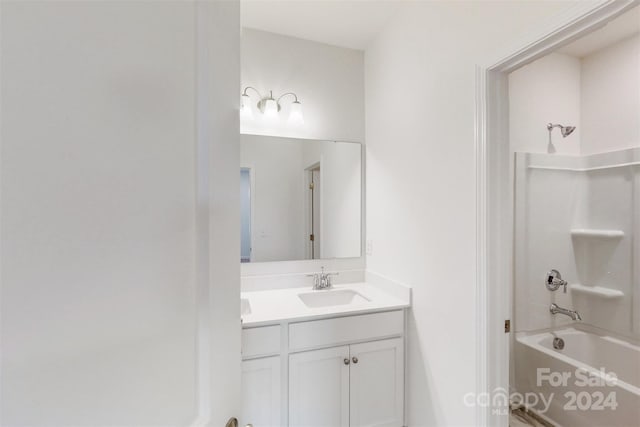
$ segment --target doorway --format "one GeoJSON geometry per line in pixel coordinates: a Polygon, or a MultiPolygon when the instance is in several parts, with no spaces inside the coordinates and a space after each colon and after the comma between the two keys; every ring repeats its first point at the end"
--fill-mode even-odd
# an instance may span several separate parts
{"type": "MultiPolygon", "coordinates": [[[[477,67],[476,128],[477,201],[477,259],[478,271],[477,294],[477,333],[479,338],[477,350],[478,384],[477,393],[490,395],[493,401],[498,394],[509,394],[510,333],[510,323],[512,308],[514,217],[513,161],[509,152],[508,74],[597,29],[638,5],[637,1],[601,2],[597,4],[578,4],[565,14],[558,17],[543,30],[499,56],[485,66],[477,67]]],[[[508,426],[508,409],[487,405],[476,405],[478,425],[508,426]]]]}
{"type": "Polygon", "coordinates": [[[307,194],[305,211],[308,225],[306,235],[307,259],[320,259],[321,257],[321,174],[321,167],[319,162],[305,169],[307,194]]]}
{"type": "Polygon", "coordinates": [[[253,208],[252,199],[253,188],[252,179],[252,169],[248,167],[241,167],[240,172],[240,202],[241,224],[241,263],[249,263],[252,259],[252,212],[253,208]]]}

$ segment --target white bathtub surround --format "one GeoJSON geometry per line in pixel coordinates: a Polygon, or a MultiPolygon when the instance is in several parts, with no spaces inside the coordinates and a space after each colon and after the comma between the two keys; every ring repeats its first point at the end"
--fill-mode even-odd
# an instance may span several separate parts
{"type": "MultiPolygon", "coordinates": [[[[517,364],[515,383],[518,391],[526,391],[540,394],[552,399],[548,410],[542,415],[563,426],[586,425],[611,426],[636,426],[640,415],[640,346],[587,327],[579,328],[566,328],[531,334],[517,333],[514,347],[517,364]],[[561,338],[564,342],[564,349],[555,349],[553,345],[554,338],[561,338]],[[564,375],[566,379],[561,380],[559,375],[564,375]]],[[[543,405],[539,404],[531,409],[541,409],[543,405]]]]}
{"type": "Polygon", "coordinates": [[[242,316],[244,327],[277,323],[285,320],[290,321],[296,321],[307,320],[318,317],[324,317],[349,314],[359,314],[386,310],[405,309],[411,304],[409,294],[402,298],[386,292],[379,287],[365,282],[335,285],[327,290],[312,290],[310,281],[303,287],[298,286],[290,288],[247,292],[242,292],[241,297],[248,302],[251,312],[242,316]],[[359,301],[353,304],[334,305],[327,307],[308,307],[300,297],[311,293],[318,294],[326,294],[338,291],[352,291],[363,298],[356,297],[359,301]]]}
{"type": "Polygon", "coordinates": [[[571,324],[569,317],[550,314],[548,308],[554,302],[563,307],[577,310],[585,323],[634,339],[640,338],[639,268],[634,263],[634,246],[640,238],[638,224],[640,213],[636,202],[640,196],[640,148],[636,148],[586,156],[569,156],[523,153],[516,154],[516,192],[515,331],[531,331],[571,324]],[[544,285],[544,274],[552,268],[560,271],[569,284],[567,293],[548,291],[544,285]]]}
{"type": "Polygon", "coordinates": [[[620,298],[624,297],[624,293],[622,291],[614,289],[598,286],[587,286],[579,284],[573,284],[568,287],[572,292],[580,294],[581,293],[592,296],[609,299],[616,298],[620,298]]]}
{"type": "Polygon", "coordinates": [[[583,237],[606,238],[620,238],[624,236],[624,232],[621,230],[592,229],[572,229],[570,232],[573,237],[583,237]]]}

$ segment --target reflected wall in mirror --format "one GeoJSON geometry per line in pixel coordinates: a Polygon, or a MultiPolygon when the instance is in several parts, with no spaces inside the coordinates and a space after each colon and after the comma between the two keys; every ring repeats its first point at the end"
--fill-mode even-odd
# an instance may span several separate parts
{"type": "Polygon", "coordinates": [[[361,251],[362,146],[357,143],[297,139],[254,135],[241,135],[241,262],[257,262],[360,257],[361,251]]]}

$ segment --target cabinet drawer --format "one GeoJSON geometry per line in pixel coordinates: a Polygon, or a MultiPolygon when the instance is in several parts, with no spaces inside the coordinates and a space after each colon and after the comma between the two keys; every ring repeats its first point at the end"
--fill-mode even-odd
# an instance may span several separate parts
{"type": "Polygon", "coordinates": [[[279,325],[270,326],[244,329],[242,331],[242,357],[244,358],[268,356],[269,355],[279,354],[281,349],[280,327],[279,325]]]}
{"type": "Polygon", "coordinates": [[[345,344],[351,342],[402,335],[404,328],[404,318],[403,311],[395,311],[320,320],[289,324],[289,348],[293,351],[325,346],[345,344]]]}

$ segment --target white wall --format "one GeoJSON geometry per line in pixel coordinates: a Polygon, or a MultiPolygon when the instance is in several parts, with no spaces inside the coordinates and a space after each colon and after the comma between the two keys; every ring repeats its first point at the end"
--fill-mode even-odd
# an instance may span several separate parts
{"type": "Polygon", "coordinates": [[[510,142],[512,152],[548,153],[578,155],[599,153],[636,147],[640,142],[640,46],[640,35],[635,35],[580,58],[560,53],[553,53],[537,60],[509,74],[510,126],[510,142]],[[554,129],[550,146],[546,127],[548,122],[577,126],[576,130],[566,138],[561,137],[559,130],[554,129]]]}
{"type": "MultiPolygon", "coordinates": [[[[282,100],[281,120],[274,122],[264,121],[262,114],[254,114],[254,120],[241,120],[241,133],[285,136],[299,138],[353,141],[364,142],[364,55],[362,51],[337,47],[252,29],[244,28],[242,32],[242,87],[253,86],[265,96],[272,89],[275,98],[287,92],[296,92],[304,109],[304,124],[297,126],[288,125],[287,120],[291,97],[282,100]]],[[[256,104],[259,98],[252,90],[250,95],[256,104]]]]}
{"type": "Polygon", "coordinates": [[[640,34],[636,35],[592,54],[582,59],[582,100],[581,104],[582,112],[581,126],[583,130],[581,140],[582,154],[590,154],[640,146],[640,77],[640,34]]]}
{"type": "Polygon", "coordinates": [[[580,116],[581,102],[581,62],[579,58],[559,53],[552,53],[533,62],[509,74],[509,125],[511,152],[522,152],[570,154],[580,154],[582,129],[580,116]],[[559,129],[554,128],[551,134],[551,142],[546,125],[550,123],[577,126],[576,130],[566,138],[562,137],[559,129]]]}
{"type": "MultiPolygon", "coordinates": [[[[234,362],[239,376],[239,306],[215,311],[211,343],[229,348],[236,362],[221,359],[219,364],[199,363],[196,351],[198,307],[196,269],[196,121],[198,98],[206,96],[225,123],[215,129],[212,156],[223,152],[216,147],[231,147],[224,161],[237,163],[237,94],[239,17],[237,4],[211,5],[217,43],[227,74],[214,67],[218,81],[234,94],[221,90],[196,92],[196,4],[189,2],[1,2],[1,137],[2,329],[1,424],[15,426],[188,426],[202,409],[198,403],[199,380],[213,384],[208,374],[225,383],[224,395],[236,400],[234,362]],[[232,318],[237,340],[216,341],[215,328],[232,318]]],[[[237,301],[239,290],[238,265],[212,266],[223,282],[204,282],[218,302],[237,301]]],[[[212,219],[228,230],[238,223],[237,194],[235,190],[224,205],[218,205],[212,219]]],[[[237,408],[216,393],[208,396],[217,425],[237,408]]],[[[217,244],[228,250],[237,248],[237,231],[232,242],[219,231],[212,240],[212,257],[228,262],[214,251],[217,244]]],[[[222,182],[227,170],[218,167],[215,182],[222,182]]]]}
{"type": "Polygon", "coordinates": [[[368,269],[409,285],[413,288],[412,309],[409,316],[408,361],[408,426],[474,425],[476,410],[463,404],[463,394],[475,391],[476,320],[474,123],[475,65],[495,53],[502,45],[545,17],[572,5],[566,2],[413,2],[404,6],[366,52],[365,63],[366,89],[367,181],[367,239],[373,242],[373,255],[366,257],[368,269]]]}

